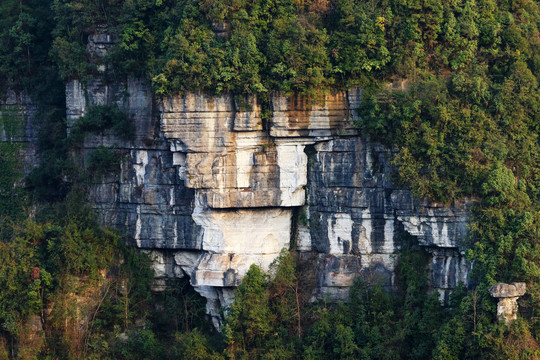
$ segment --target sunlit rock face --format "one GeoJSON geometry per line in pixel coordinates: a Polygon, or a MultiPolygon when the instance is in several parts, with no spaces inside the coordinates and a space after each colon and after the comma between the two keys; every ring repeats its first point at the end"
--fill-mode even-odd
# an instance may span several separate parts
{"type": "Polygon", "coordinates": [[[103,223],[123,229],[138,247],[153,251],[158,277],[156,289],[163,288],[165,278],[188,276],[195,289],[208,298],[208,311],[219,326],[218,309],[232,298],[232,291],[239,283],[252,263],[266,269],[283,248],[289,248],[291,244],[311,262],[316,284],[313,296],[339,300],[347,299],[349,288],[357,277],[380,282],[389,289],[396,284],[394,270],[405,233],[411,235],[431,253],[430,276],[433,289],[439,291],[443,301],[459,281],[467,282],[468,266],[462,255],[460,244],[465,235],[469,201],[443,205],[417,201],[408,190],[395,188],[390,180],[389,151],[367,140],[353,126],[359,120],[355,112],[361,99],[361,90],[355,89],[310,101],[300,96],[272,95],[269,109],[263,109],[255,97],[238,97],[228,94],[212,96],[198,91],[163,99],[154,99],[147,83],[132,78],[120,86],[105,85],[98,80],[88,83],[86,90],[75,81],[67,85],[68,118],[74,122],[91,104],[116,104],[134,119],[136,130],[135,140],[123,141],[107,133],[85,137],[84,150],[90,151],[101,145],[119,148],[124,155],[120,172],[106,176],[93,185],[90,195],[103,223]],[[89,87],[94,95],[86,96],[89,87]]]}
{"type": "MultiPolygon", "coordinates": [[[[273,94],[265,108],[255,96],[211,95],[201,92],[189,92],[169,98],[155,98],[147,82],[136,79],[110,84],[98,76],[84,86],[75,80],[66,85],[66,95],[68,126],[87,113],[89,106],[115,104],[131,117],[135,126],[135,138],[129,141],[119,139],[106,132],[86,136],[82,149],[85,156],[100,146],[113,146],[122,158],[120,171],[97,178],[90,190],[90,197],[103,224],[117,227],[128,235],[136,246],[151,253],[156,275],[154,290],[159,291],[167,286],[167,279],[187,276],[196,290],[208,300],[207,309],[217,327],[220,323],[219,309],[233,299],[233,290],[241,281],[252,263],[267,269],[283,248],[294,248],[312,271],[314,280],[313,299],[347,300],[349,288],[357,277],[381,283],[389,289],[395,285],[395,267],[404,238],[411,236],[432,255],[429,266],[432,289],[440,292],[443,302],[460,280],[466,283],[469,266],[462,255],[461,243],[466,231],[469,200],[445,205],[418,201],[408,190],[396,188],[390,181],[389,151],[378,144],[369,141],[358,132],[354,122],[361,121],[356,114],[362,95],[361,89],[330,93],[311,101],[299,95],[273,94]]],[[[96,57],[103,56],[113,39],[102,35],[91,37],[88,49],[96,57]]]]}

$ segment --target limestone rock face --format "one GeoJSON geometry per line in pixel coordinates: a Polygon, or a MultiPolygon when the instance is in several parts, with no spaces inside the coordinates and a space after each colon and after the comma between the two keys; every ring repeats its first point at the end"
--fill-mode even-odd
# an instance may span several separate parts
{"type": "MultiPolygon", "coordinates": [[[[69,82],[66,87],[68,129],[94,105],[117,105],[134,121],[135,137],[127,142],[107,132],[87,135],[82,146],[83,161],[99,146],[114,147],[121,158],[121,165],[117,172],[104,175],[94,180],[89,195],[102,223],[119,229],[128,235],[136,246],[151,253],[156,277],[153,290],[158,291],[166,287],[168,278],[188,277],[194,288],[208,300],[207,309],[219,327],[219,308],[232,300],[234,288],[239,284],[252,263],[267,269],[283,248],[294,247],[313,273],[315,298],[325,297],[335,300],[347,300],[349,288],[357,277],[380,282],[389,289],[395,285],[395,265],[405,238],[413,237],[432,255],[429,266],[432,290],[440,292],[442,302],[460,281],[467,283],[469,267],[462,254],[461,242],[466,232],[467,218],[471,201],[466,199],[450,204],[439,204],[416,200],[408,190],[397,188],[390,180],[389,151],[378,144],[368,141],[353,125],[361,120],[355,112],[361,101],[362,89],[328,94],[312,101],[298,95],[273,94],[264,108],[255,96],[211,95],[200,92],[189,92],[169,98],[156,98],[147,81],[131,78],[115,83],[105,82],[105,76],[98,75],[84,85],[77,81],[69,82]]],[[[99,63],[115,39],[103,32],[89,36],[88,53],[103,74],[108,70],[99,63]]],[[[12,96],[7,102],[26,109],[28,115],[34,111],[31,102],[12,96]]],[[[31,130],[35,128],[29,120],[23,141],[36,143],[31,130]]],[[[8,141],[4,130],[0,141],[8,141]]]]}
{"type": "Polygon", "coordinates": [[[138,247],[146,249],[200,249],[201,244],[197,236],[197,226],[191,217],[192,209],[193,191],[185,187],[180,178],[167,142],[159,136],[158,125],[152,111],[153,102],[151,89],[146,82],[135,79],[128,79],[125,84],[107,85],[98,80],[89,82],[87,87],[92,89],[92,96],[75,80],[66,85],[66,98],[68,121],[72,123],[85,114],[89,106],[115,104],[126,112],[135,125],[135,135],[133,140],[129,141],[122,140],[106,132],[99,134],[90,134],[85,137],[83,153],[87,155],[101,146],[114,147],[122,158],[121,167],[117,173],[109,174],[95,180],[95,184],[90,188],[90,198],[103,224],[121,229],[127,233],[138,247]],[[128,93],[121,91],[123,86],[127,89],[128,93]]]}
{"type": "Polygon", "coordinates": [[[503,321],[507,324],[517,319],[518,305],[517,301],[519,297],[505,297],[499,299],[497,306],[497,318],[502,321],[503,321]]]}
{"type": "Polygon", "coordinates": [[[517,319],[518,307],[517,301],[519,297],[524,295],[526,291],[526,284],[522,282],[515,282],[510,284],[502,283],[494,284],[489,290],[491,296],[499,299],[497,306],[497,316],[499,320],[503,321],[507,324],[517,319]]]}
{"type": "Polygon", "coordinates": [[[510,284],[502,283],[497,283],[492,286],[489,290],[492,297],[499,298],[504,298],[519,297],[524,295],[526,291],[526,283],[520,282],[515,282],[510,284]]]}
{"type": "Polygon", "coordinates": [[[302,144],[276,144],[262,129],[261,110],[255,98],[245,98],[241,108],[231,95],[211,97],[201,93],[189,93],[170,99],[166,99],[161,107],[161,124],[164,136],[168,139],[182,172],[182,177],[188,188],[198,189],[197,195],[206,206],[216,209],[221,208],[288,207],[302,205],[305,197],[304,189],[307,160],[302,144]]]}
{"type": "Polygon", "coordinates": [[[394,287],[394,269],[404,236],[413,236],[431,253],[430,276],[433,289],[440,292],[443,302],[459,281],[467,282],[469,267],[461,253],[461,240],[465,234],[469,200],[443,205],[424,202],[414,199],[408,190],[398,189],[390,182],[389,150],[362,137],[353,125],[359,119],[355,112],[361,99],[361,89],[328,95],[313,102],[296,95],[290,97],[275,93],[271,102],[272,117],[262,116],[263,110],[256,97],[212,96],[198,91],[156,101],[147,83],[129,78],[125,84],[109,85],[97,79],[84,89],[75,81],[66,86],[68,118],[72,121],[85,114],[89,105],[116,104],[132,117],[136,126],[135,140],[126,142],[106,133],[86,137],[84,148],[86,152],[103,145],[121,149],[125,154],[120,172],[103,178],[92,187],[91,197],[103,223],[121,228],[128,233],[138,247],[152,251],[157,278],[154,289],[164,288],[167,278],[188,276],[195,289],[208,299],[208,310],[219,327],[218,308],[232,299],[233,291],[253,263],[267,269],[283,248],[288,248],[294,243],[302,258],[311,263],[315,281],[315,297],[325,296],[335,300],[347,300],[349,288],[357,277],[382,282],[385,287],[394,287]]]}
{"type": "Polygon", "coordinates": [[[518,309],[518,305],[517,301],[519,297],[524,295],[526,291],[526,283],[520,282],[515,282],[510,284],[502,283],[495,283],[489,290],[491,296],[499,299],[497,306],[497,316],[499,320],[503,321],[507,324],[517,319],[518,309]]]}
{"type": "Polygon", "coordinates": [[[317,101],[311,101],[300,95],[285,96],[280,94],[275,94],[272,99],[272,103],[273,115],[270,130],[270,136],[278,138],[300,137],[317,138],[322,138],[329,137],[333,135],[356,135],[357,131],[353,125],[355,107],[349,106],[349,96],[356,99],[362,92],[358,89],[353,89],[348,92],[343,92],[327,95],[317,101]]]}
{"type": "Polygon", "coordinates": [[[38,105],[25,93],[18,93],[8,89],[3,99],[0,99],[0,143],[4,143],[19,144],[24,152],[20,154],[24,159],[24,169],[27,172],[39,163],[39,156],[37,144],[38,141],[37,136],[39,130],[37,124],[38,105]]]}

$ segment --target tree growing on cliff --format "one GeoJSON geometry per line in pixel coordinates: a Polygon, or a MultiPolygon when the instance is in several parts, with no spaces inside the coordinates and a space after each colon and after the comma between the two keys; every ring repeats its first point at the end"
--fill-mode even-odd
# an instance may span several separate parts
{"type": "Polygon", "coordinates": [[[226,323],[223,330],[226,338],[228,356],[232,359],[244,357],[251,353],[251,357],[262,350],[269,339],[272,335],[271,320],[272,315],[270,310],[267,291],[268,280],[266,275],[257,265],[251,265],[242,282],[235,292],[235,300],[226,314],[226,323]]]}

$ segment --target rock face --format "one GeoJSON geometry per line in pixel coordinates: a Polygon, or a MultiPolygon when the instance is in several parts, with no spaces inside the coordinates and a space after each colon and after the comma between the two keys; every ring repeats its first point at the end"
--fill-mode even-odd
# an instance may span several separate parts
{"type": "Polygon", "coordinates": [[[526,292],[526,283],[520,282],[513,282],[515,283],[508,284],[502,283],[498,283],[492,286],[489,290],[491,296],[497,298],[503,298],[518,297],[523,296],[526,292]]]}
{"type": "Polygon", "coordinates": [[[526,283],[521,282],[517,283],[515,282],[510,284],[498,283],[492,286],[489,290],[491,296],[499,299],[497,306],[497,316],[499,320],[503,321],[507,324],[517,319],[518,307],[517,300],[526,293],[526,283]]]}
{"type": "MultiPolygon", "coordinates": [[[[369,141],[353,125],[360,120],[355,112],[361,100],[361,89],[328,94],[312,102],[298,95],[273,94],[267,109],[256,98],[228,95],[212,96],[197,91],[168,98],[155,98],[147,81],[132,78],[111,84],[99,76],[84,85],[73,80],[66,85],[68,128],[92,106],[117,104],[132,119],[136,129],[134,140],[124,141],[107,132],[87,135],[82,146],[84,156],[101,146],[113,147],[122,155],[121,169],[96,180],[90,190],[90,198],[103,224],[122,229],[136,246],[151,253],[156,273],[155,290],[163,289],[170,278],[188,276],[194,288],[208,300],[207,310],[219,327],[219,308],[232,300],[234,290],[252,263],[267,269],[283,248],[295,248],[313,270],[316,283],[314,297],[326,297],[332,300],[347,299],[349,286],[360,276],[390,288],[396,284],[394,270],[404,238],[413,236],[431,255],[429,267],[432,289],[439,292],[443,301],[460,280],[467,284],[469,267],[462,254],[461,241],[465,235],[469,200],[447,204],[428,203],[414,199],[408,190],[396,188],[390,181],[389,151],[369,141]]],[[[97,64],[114,40],[104,33],[89,37],[88,51],[97,64]]]]}
{"type": "Polygon", "coordinates": [[[120,173],[105,178],[93,186],[91,196],[103,223],[125,229],[138,247],[153,251],[157,276],[156,289],[165,286],[165,278],[188,276],[195,289],[209,299],[209,312],[217,317],[217,309],[232,297],[232,292],[253,262],[266,269],[283,248],[289,248],[293,244],[299,252],[316,255],[311,257],[317,283],[315,296],[328,296],[333,299],[346,299],[349,287],[358,276],[373,278],[389,287],[394,285],[394,269],[404,234],[412,234],[432,255],[430,266],[432,287],[441,293],[442,300],[459,281],[467,282],[468,267],[461,253],[460,244],[465,232],[469,201],[444,205],[415,201],[409,191],[395,188],[389,179],[388,151],[358,134],[352,123],[358,120],[354,110],[362,97],[359,89],[328,95],[318,101],[310,102],[298,96],[274,95],[271,102],[272,117],[265,116],[255,97],[212,96],[202,93],[189,93],[161,100],[157,106],[146,83],[131,78],[124,86],[129,96],[97,81],[88,85],[93,94],[91,98],[76,81],[67,85],[68,113],[73,121],[83,113],[89,104],[117,104],[133,118],[137,128],[135,140],[130,142],[121,141],[107,134],[87,136],[84,147],[88,151],[102,145],[123,149],[126,155],[120,173]]]}
{"type": "Polygon", "coordinates": [[[17,93],[8,89],[5,95],[4,99],[0,100],[0,143],[14,144],[19,145],[23,153],[20,155],[24,157],[24,169],[28,171],[39,162],[39,155],[37,149],[37,138],[38,130],[36,118],[38,113],[38,107],[26,93],[17,93]]]}

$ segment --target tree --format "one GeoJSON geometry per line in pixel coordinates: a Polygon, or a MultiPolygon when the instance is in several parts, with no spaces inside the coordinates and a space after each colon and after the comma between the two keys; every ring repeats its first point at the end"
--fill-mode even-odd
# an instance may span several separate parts
{"type": "Polygon", "coordinates": [[[267,290],[267,286],[268,282],[267,277],[261,269],[255,265],[251,265],[242,282],[235,292],[235,300],[226,313],[226,323],[223,330],[226,338],[228,356],[233,359],[238,356],[241,357],[251,353],[256,353],[263,349],[266,341],[270,339],[272,329],[271,312],[269,305],[267,290]]]}

